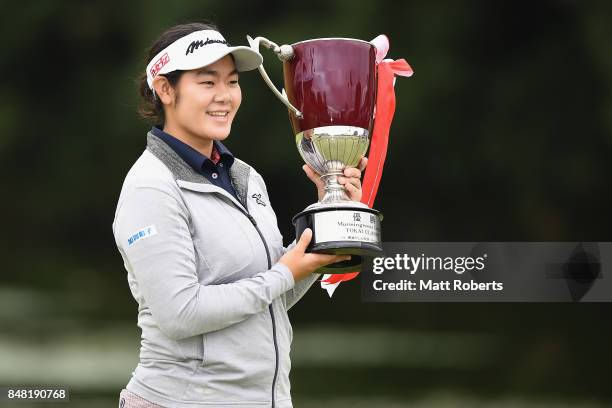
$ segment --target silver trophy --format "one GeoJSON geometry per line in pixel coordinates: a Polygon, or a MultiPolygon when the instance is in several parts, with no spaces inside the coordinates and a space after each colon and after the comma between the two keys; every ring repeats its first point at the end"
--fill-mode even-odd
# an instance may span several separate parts
{"type": "Polygon", "coordinates": [[[329,38],[304,41],[291,45],[278,45],[262,37],[255,38],[247,37],[252,48],[259,52],[260,44],[273,50],[283,63],[284,82],[285,88],[280,93],[271,81],[262,65],[259,70],[266,83],[279,99],[287,106],[298,150],[303,160],[319,174],[325,183],[325,196],[318,202],[310,205],[292,218],[298,238],[305,228],[312,228],[313,235],[308,252],[354,255],[351,260],[330,265],[319,271],[326,273],[342,273],[359,271],[362,263],[361,256],[376,256],[382,253],[380,222],[383,214],[360,202],[352,201],[338,179],[346,167],[357,167],[361,158],[367,151],[375,112],[376,90],[376,50],[373,44],[365,41],[341,38],[329,38]]]}

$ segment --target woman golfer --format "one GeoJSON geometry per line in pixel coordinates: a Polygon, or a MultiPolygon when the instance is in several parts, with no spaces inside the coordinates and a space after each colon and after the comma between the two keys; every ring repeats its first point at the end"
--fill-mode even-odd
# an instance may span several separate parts
{"type": "MultiPolygon", "coordinates": [[[[146,148],[126,176],[119,199],[113,224],[115,240],[127,270],[130,289],[138,305],[138,325],[142,331],[140,360],[120,398],[120,407],[292,407],[289,377],[292,330],[287,313],[318,277],[312,272],[321,266],[349,258],[342,256],[304,253],[313,233],[307,229],[295,245],[283,249],[282,239],[262,176],[248,164],[236,158],[221,142],[227,138],[242,99],[238,72],[256,69],[262,62],[261,55],[247,47],[231,47],[212,24],[192,23],[171,27],[156,40],[149,51],[147,68],[141,84],[143,103],[139,112],[156,123],[147,135],[146,148]]],[[[361,199],[360,170],[350,167],[341,180],[353,200],[361,199]]],[[[317,186],[321,198],[323,182],[307,165],[304,170],[317,186]]]]}

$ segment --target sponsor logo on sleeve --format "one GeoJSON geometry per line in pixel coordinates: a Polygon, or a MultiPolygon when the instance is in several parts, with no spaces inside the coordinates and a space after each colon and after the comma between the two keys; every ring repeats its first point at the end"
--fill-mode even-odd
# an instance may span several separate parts
{"type": "Polygon", "coordinates": [[[141,229],[130,236],[127,241],[128,242],[128,246],[131,246],[137,242],[150,237],[157,234],[156,227],[152,225],[141,229]]]}

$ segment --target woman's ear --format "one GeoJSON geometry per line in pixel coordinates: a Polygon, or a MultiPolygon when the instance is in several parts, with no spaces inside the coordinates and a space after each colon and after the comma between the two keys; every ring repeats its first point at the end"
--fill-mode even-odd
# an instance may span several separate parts
{"type": "Polygon", "coordinates": [[[154,78],[153,83],[153,88],[156,95],[159,99],[163,105],[170,105],[174,103],[175,93],[173,88],[170,84],[167,78],[162,75],[159,75],[154,78]]]}

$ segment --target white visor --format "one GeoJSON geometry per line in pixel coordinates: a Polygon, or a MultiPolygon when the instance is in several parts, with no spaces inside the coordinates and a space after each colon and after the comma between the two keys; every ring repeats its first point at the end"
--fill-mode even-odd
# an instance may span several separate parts
{"type": "Polygon", "coordinates": [[[150,61],[146,69],[148,87],[153,90],[153,80],[157,75],[179,70],[188,70],[200,68],[211,64],[231,53],[234,58],[235,66],[238,71],[246,71],[255,69],[264,62],[262,55],[247,46],[240,46],[232,47],[228,46],[226,41],[218,31],[210,30],[202,30],[187,35],[177,40],[161,51],[150,61]]]}

